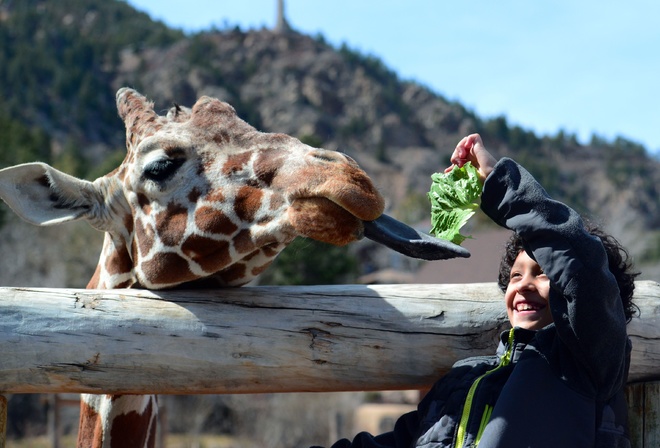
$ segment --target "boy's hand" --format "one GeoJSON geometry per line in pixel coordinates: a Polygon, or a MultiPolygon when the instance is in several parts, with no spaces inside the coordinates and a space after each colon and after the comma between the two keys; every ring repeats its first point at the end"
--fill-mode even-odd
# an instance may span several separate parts
{"type": "Polygon", "coordinates": [[[488,177],[497,161],[486,149],[479,134],[472,134],[460,140],[451,157],[452,166],[445,169],[445,173],[451,171],[454,165],[461,167],[466,163],[470,161],[477,170],[482,182],[488,177]]]}

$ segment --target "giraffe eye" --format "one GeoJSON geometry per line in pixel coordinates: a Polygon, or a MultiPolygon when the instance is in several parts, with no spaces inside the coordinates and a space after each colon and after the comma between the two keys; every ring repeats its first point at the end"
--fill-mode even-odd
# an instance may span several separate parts
{"type": "Polygon", "coordinates": [[[158,159],[151,162],[146,165],[143,173],[144,177],[150,180],[158,182],[163,181],[171,177],[182,165],[186,160],[182,158],[171,159],[165,158],[163,159],[158,159]]]}

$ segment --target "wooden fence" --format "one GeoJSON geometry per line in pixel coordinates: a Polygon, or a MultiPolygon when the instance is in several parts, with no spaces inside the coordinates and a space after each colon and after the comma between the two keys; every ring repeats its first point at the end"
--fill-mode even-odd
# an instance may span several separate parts
{"type": "MultiPolygon", "coordinates": [[[[498,288],[494,283],[476,284],[408,285],[354,285],[299,287],[251,287],[206,291],[86,290],[82,289],[0,288],[0,393],[93,393],[218,394],[278,392],[425,389],[462,357],[492,353],[497,336],[508,324],[498,288]]],[[[660,304],[660,283],[640,280],[635,291],[640,313],[627,327],[633,344],[629,394],[634,447],[659,447],[658,415],[660,406],[660,346],[660,326],[657,321],[660,304]]],[[[0,419],[7,403],[0,399],[0,419]]]]}

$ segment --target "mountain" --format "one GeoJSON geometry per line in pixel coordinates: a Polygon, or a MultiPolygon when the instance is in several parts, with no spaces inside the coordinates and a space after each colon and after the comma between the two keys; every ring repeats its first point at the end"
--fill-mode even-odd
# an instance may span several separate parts
{"type": "MultiPolygon", "coordinates": [[[[411,224],[427,220],[430,209],[426,198],[431,174],[447,165],[449,155],[461,136],[478,131],[495,155],[513,157],[525,165],[554,196],[599,221],[633,251],[646,278],[660,278],[660,162],[648,155],[644,147],[622,138],[610,142],[595,135],[587,146],[579,143],[573,134],[540,135],[508,123],[505,118],[484,119],[459,104],[418,83],[403,80],[377,58],[354,51],[345,45],[335,49],[321,35],[312,37],[287,29],[280,32],[268,30],[215,29],[188,35],[159,23],[122,1],[80,0],[5,0],[0,2],[0,136],[0,167],[32,160],[44,160],[67,172],[92,179],[109,171],[122,160],[124,152],[124,128],[115,111],[114,95],[119,86],[133,86],[153,100],[163,111],[174,102],[191,106],[200,95],[209,95],[230,102],[241,116],[260,130],[289,133],[309,144],[339,150],[353,157],[372,177],[388,200],[388,212],[411,224]]],[[[0,279],[7,285],[20,281],[40,282],[39,278],[14,276],[0,279]]],[[[369,262],[378,262],[378,268],[388,268],[388,257],[371,256],[369,262]]],[[[79,230],[58,230],[63,235],[80,238],[79,230]]],[[[72,278],[60,275],[62,285],[71,285],[72,278]]],[[[98,252],[99,245],[76,243],[98,252]]],[[[46,260],[37,272],[51,271],[46,260]]],[[[60,244],[74,245],[62,236],[60,244]]],[[[27,271],[13,264],[13,271],[27,271]]],[[[20,242],[10,249],[21,250],[20,242]]],[[[11,242],[22,236],[12,234],[11,242]]],[[[60,255],[64,249],[52,249],[60,255]]]]}

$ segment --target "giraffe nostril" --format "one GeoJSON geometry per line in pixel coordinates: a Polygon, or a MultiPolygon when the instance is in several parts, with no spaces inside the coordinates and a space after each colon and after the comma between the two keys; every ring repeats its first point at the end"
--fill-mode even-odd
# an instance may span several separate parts
{"type": "Polygon", "coordinates": [[[347,157],[341,153],[335,151],[325,150],[318,149],[310,153],[311,157],[325,162],[336,163],[346,163],[347,157]]]}

